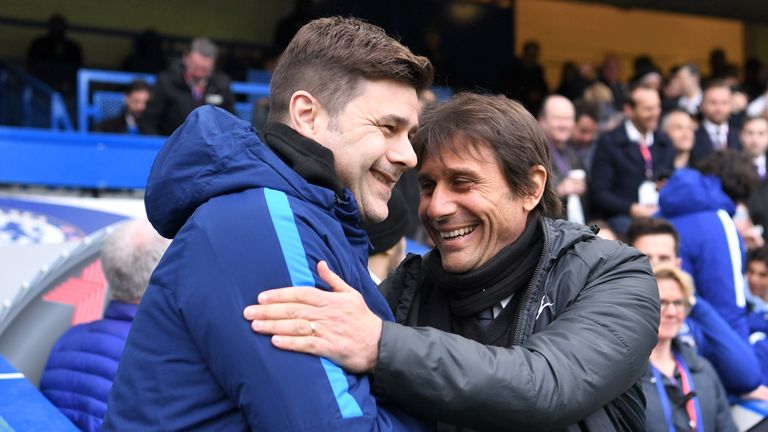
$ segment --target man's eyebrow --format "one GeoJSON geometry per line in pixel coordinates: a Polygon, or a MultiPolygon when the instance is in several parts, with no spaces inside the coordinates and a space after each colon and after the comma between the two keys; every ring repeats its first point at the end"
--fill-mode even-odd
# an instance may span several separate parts
{"type": "MultiPolygon", "coordinates": [[[[392,123],[398,128],[404,128],[408,126],[410,122],[407,118],[394,114],[389,114],[381,117],[379,120],[380,123],[392,123]]],[[[409,132],[415,131],[418,127],[418,123],[414,123],[409,132]]]]}

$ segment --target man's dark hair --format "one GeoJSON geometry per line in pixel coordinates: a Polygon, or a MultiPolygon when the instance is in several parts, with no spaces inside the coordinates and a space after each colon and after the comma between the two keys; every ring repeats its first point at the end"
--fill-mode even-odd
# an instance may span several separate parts
{"type": "Polygon", "coordinates": [[[332,17],[313,20],[301,28],[293,38],[282,55],[272,77],[270,85],[270,107],[269,120],[285,122],[288,114],[290,100],[295,91],[304,90],[316,97],[331,117],[335,118],[360,91],[364,80],[390,80],[411,86],[418,92],[431,84],[433,77],[433,67],[426,57],[415,55],[407,48],[386,34],[382,28],[355,18],[332,17]]]}
{"type": "Polygon", "coordinates": [[[724,151],[717,151],[712,153],[697,164],[696,168],[702,173],[706,175],[713,175],[719,178],[723,192],[727,194],[734,203],[742,202],[748,198],[757,186],[759,182],[759,177],[754,168],[752,160],[748,154],[731,149],[724,151]]]}
{"type": "Polygon", "coordinates": [[[711,89],[719,88],[723,88],[727,89],[731,94],[733,92],[731,84],[724,80],[720,79],[714,79],[708,81],[703,88],[703,94],[705,95],[711,89]]]}
{"type": "Polygon", "coordinates": [[[636,107],[636,102],[634,99],[634,93],[640,89],[656,91],[659,92],[655,88],[647,84],[640,82],[633,82],[630,86],[628,90],[625,95],[624,104],[628,106],[633,109],[636,107]]]}
{"type": "Polygon", "coordinates": [[[701,75],[700,71],[697,65],[696,65],[692,63],[688,63],[683,65],[678,69],[678,73],[681,70],[686,70],[693,76],[700,77],[701,75]]]}
{"type": "Polygon", "coordinates": [[[134,80],[128,84],[124,91],[124,95],[129,95],[134,92],[139,91],[145,91],[150,92],[151,88],[145,81],[141,80],[134,80]]]}
{"type": "Polygon", "coordinates": [[[599,120],[599,107],[595,104],[580,100],[575,103],[575,120],[578,121],[583,115],[590,118],[597,123],[599,120]]]}
{"type": "Polygon", "coordinates": [[[750,251],[747,256],[747,263],[754,261],[758,261],[763,263],[764,265],[768,266],[768,246],[762,246],[764,247],[750,251]]]}
{"type": "Polygon", "coordinates": [[[547,171],[547,180],[541,200],[532,212],[542,216],[557,217],[561,214],[561,203],[555,192],[552,184],[550,151],[546,136],[535,118],[519,103],[501,96],[482,95],[470,93],[460,93],[447,102],[429,107],[424,111],[420,120],[423,125],[417,132],[412,141],[420,166],[426,156],[440,157],[441,152],[446,149],[461,155],[465,144],[474,147],[488,146],[496,156],[512,192],[518,196],[531,195],[535,186],[530,177],[530,169],[536,165],[542,165],[547,171]]]}
{"type": "Polygon", "coordinates": [[[650,235],[671,235],[674,239],[675,251],[676,255],[679,255],[680,242],[678,233],[674,226],[666,219],[649,217],[640,217],[633,220],[628,229],[627,234],[627,240],[629,245],[633,246],[639,237],[650,235]]]}

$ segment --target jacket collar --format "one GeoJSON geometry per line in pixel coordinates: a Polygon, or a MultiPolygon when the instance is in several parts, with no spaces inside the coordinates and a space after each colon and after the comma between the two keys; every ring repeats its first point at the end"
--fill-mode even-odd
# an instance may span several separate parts
{"type": "Polygon", "coordinates": [[[104,313],[104,318],[109,319],[125,321],[133,321],[138,307],[138,305],[124,302],[117,300],[112,300],[108,305],[104,313]]]}

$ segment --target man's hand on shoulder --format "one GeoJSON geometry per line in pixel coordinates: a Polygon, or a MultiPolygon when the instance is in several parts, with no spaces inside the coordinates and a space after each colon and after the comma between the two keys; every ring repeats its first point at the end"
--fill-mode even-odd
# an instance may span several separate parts
{"type": "Polygon", "coordinates": [[[280,349],[307,353],[327,358],[352,373],[370,373],[375,369],[378,353],[378,346],[382,330],[382,320],[369,310],[361,294],[347,284],[337,275],[330,270],[326,262],[320,261],[317,268],[320,276],[334,291],[328,292],[312,287],[291,287],[265,291],[258,296],[259,304],[248,306],[243,312],[244,318],[252,322],[252,328],[255,332],[272,336],[272,344],[280,349]]]}

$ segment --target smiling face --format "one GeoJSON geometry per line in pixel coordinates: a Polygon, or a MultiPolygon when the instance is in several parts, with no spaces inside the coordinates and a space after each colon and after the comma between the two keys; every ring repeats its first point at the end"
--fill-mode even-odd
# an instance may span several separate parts
{"type": "Polygon", "coordinates": [[[416,165],[416,157],[410,142],[410,137],[418,126],[418,102],[415,88],[389,80],[377,81],[365,81],[358,95],[349,101],[339,114],[333,119],[322,108],[318,115],[318,132],[314,139],[334,153],[336,173],[342,185],[350,189],[357,200],[363,222],[378,222],[384,220],[388,213],[387,203],[392,189],[402,173],[416,165]]]}
{"type": "MultiPolygon", "coordinates": [[[[443,268],[450,273],[461,273],[478,268],[487,262],[503,248],[517,240],[524,230],[528,214],[538,203],[540,197],[517,197],[510,188],[505,176],[490,147],[484,144],[476,146],[456,143],[455,147],[461,155],[447,149],[438,156],[426,155],[423,161],[418,174],[421,191],[419,210],[420,217],[428,233],[441,255],[443,268]]],[[[541,182],[541,173],[537,170],[534,175],[541,182]]],[[[547,181],[545,172],[542,181],[547,181]]]]}
{"type": "Polygon", "coordinates": [[[659,291],[661,306],[660,323],[658,333],[658,337],[660,341],[673,339],[678,333],[687,314],[688,308],[688,301],[681,286],[676,280],[667,278],[661,278],[657,280],[659,291]]]}

